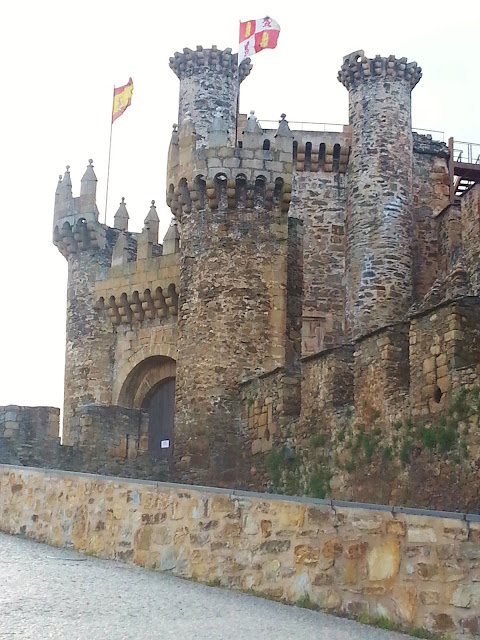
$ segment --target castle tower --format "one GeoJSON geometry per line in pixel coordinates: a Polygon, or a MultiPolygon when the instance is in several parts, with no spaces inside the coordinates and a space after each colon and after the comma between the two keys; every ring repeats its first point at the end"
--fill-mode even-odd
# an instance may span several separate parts
{"type": "Polygon", "coordinates": [[[58,183],[55,198],[53,242],[68,261],[68,274],[66,332],[65,377],[63,443],[75,444],[79,436],[79,425],[75,422],[77,409],[85,404],[110,402],[111,396],[114,343],[115,337],[108,317],[97,310],[94,288],[98,268],[110,267],[111,255],[106,236],[106,227],[98,223],[98,210],[95,203],[97,181],[91,159],[81,182],[80,197],[73,197],[69,167],[58,183]]]}
{"type": "Polygon", "coordinates": [[[175,53],[170,60],[170,66],[180,81],[179,108],[178,122],[182,124],[188,112],[191,115],[199,144],[204,144],[216,110],[220,108],[228,130],[228,140],[230,144],[234,144],[236,136],[236,127],[239,85],[251,71],[250,59],[245,59],[238,68],[238,54],[232,54],[232,49],[218,50],[215,45],[209,50],[197,45],[195,51],[185,48],[182,53],[175,53]]]}
{"type": "Polygon", "coordinates": [[[413,147],[411,117],[411,91],[421,78],[421,70],[415,62],[407,63],[406,58],[384,57],[367,58],[362,50],[345,57],[338,78],[349,91],[349,118],[352,131],[351,153],[348,166],[346,276],[346,334],[354,338],[396,322],[405,315],[412,301],[412,161],[413,147]]]}
{"type": "MultiPolygon", "coordinates": [[[[263,150],[263,132],[253,114],[247,121],[242,148],[233,147],[231,134],[236,97],[232,88],[232,69],[236,64],[236,56],[232,56],[229,65],[212,64],[208,71],[215,79],[216,96],[229,95],[227,114],[212,93],[208,99],[208,113],[201,113],[205,122],[194,121],[206,93],[201,80],[206,72],[203,68],[195,67],[188,105],[190,112],[173,132],[169,156],[167,201],[179,224],[181,253],[175,430],[175,457],[180,475],[183,469],[198,482],[241,485],[245,478],[242,459],[249,435],[242,432],[239,404],[240,383],[248,378],[274,369],[285,364],[286,352],[288,210],[291,193],[292,165],[292,135],[284,119],[270,150],[263,150]],[[202,146],[195,150],[196,126],[202,133],[202,146]]],[[[186,108],[186,99],[181,99],[180,111],[186,108]]],[[[204,53],[209,61],[214,50],[204,53]]]]}

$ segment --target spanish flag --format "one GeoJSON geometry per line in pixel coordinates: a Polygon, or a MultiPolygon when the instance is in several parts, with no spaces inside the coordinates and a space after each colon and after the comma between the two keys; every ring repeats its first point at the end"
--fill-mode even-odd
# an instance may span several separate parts
{"type": "Polygon", "coordinates": [[[280,31],[280,25],[274,20],[268,16],[264,18],[240,23],[239,49],[238,58],[238,65],[244,59],[264,49],[270,48],[272,49],[276,47],[280,31]]]}
{"type": "Polygon", "coordinates": [[[112,123],[119,117],[123,114],[127,107],[131,105],[131,101],[133,92],[133,83],[132,78],[129,78],[128,84],[114,89],[113,107],[112,114],[112,123]]]}

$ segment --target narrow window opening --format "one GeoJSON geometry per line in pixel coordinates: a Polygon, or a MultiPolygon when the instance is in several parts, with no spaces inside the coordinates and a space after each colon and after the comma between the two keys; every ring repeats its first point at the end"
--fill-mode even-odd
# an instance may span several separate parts
{"type": "Polygon", "coordinates": [[[339,145],[338,143],[334,145],[333,152],[333,160],[332,169],[333,171],[337,171],[339,170],[340,162],[340,143],[339,145]]]}
{"type": "Polygon", "coordinates": [[[326,145],[325,143],[321,143],[319,147],[319,153],[318,162],[319,170],[323,170],[324,168],[325,163],[326,145]]]}
{"type": "Polygon", "coordinates": [[[311,160],[312,148],[312,144],[311,142],[307,142],[305,146],[305,159],[304,170],[306,171],[310,171],[311,169],[311,160]]]}
{"type": "Polygon", "coordinates": [[[295,165],[295,163],[297,159],[298,151],[298,143],[299,142],[295,141],[293,143],[293,161],[295,165]]]}

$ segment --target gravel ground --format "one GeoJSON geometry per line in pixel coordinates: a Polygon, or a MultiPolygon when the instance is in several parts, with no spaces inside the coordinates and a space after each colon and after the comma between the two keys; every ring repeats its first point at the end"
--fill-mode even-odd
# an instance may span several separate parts
{"type": "Polygon", "coordinates": [[[207,640],[279,640],[296,639],[347,640],[399,640],[407,637],[400,634],[375,629],[347,620],[254,597],[179,579],[170,575],[153,572],[137,567],[89,557],[64,549],[57,549],[31,541],[0,534],[0,638],[88,640],[150,639],[207,640]]]}

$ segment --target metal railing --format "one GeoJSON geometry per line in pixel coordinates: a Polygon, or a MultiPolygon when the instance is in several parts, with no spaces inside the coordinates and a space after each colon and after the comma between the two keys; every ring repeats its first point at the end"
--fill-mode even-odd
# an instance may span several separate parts
{"type": "Polygon", "coordinates": [[[456,162],[472,164],[480,164],[480,144],[476,143],[464,142],[454,139],[453,160],[456,162]]]}
{"type": "MultiPolygon", "coordinates": [[[[345,125],[346,124],[325,122],[299,121],[288,120],[289,125],[292,130],[303,131],[334,132],[343,132],[345,125]]],[[[437,139],[437,135],[441,136],[441,141],[444,141],[445,137],[444,131],[413,127],[413,131],[423,134],[431,134],[433,139],[437,139]]],[[[263,129],[270,129],[275,130],[278,128],[279,120],[266,119],[259,117],[258,122],[263,129]]]]}
{"type": "Polygon", "coordinates": [[[445,135],[444,131],[427,129],[424,128],[412,127],[412,131],[422,134],[432,135],[432,139],[436,140],[437,138],[437,134],[441,135],[441,141],[444,142],[445,140],[445,135]]]}
{"type": "MultiPolygon", "coordinates": [[[[334,123],[325,123],[302,121],[296,121],[288,120],[288,122],[290,129],[300,131],[336,132],[343,132],[344,124],[334,123]]],[[[258,118],[260,125],[263,129],[272,129],[276,130],[278,128],[279,120],[278,119],[274,120],[258,118]]]]}

